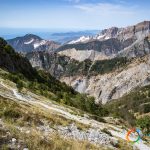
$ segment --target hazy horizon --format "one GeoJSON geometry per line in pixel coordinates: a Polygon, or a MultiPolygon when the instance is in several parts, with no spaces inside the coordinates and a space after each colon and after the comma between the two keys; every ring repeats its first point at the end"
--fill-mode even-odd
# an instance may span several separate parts
{"type": "MultiPolygon", "coordinates": [[[[105,28],[98,28],[100,29],[96,28],[94,29],[74,28],[16,28],[4,27],[0,27],[0,36],[6,39],[9,39],[14,38],[19,36],[23,36],[27,34],[36,34],[38,36],[42,36],[40,37],[50,39],[46,37],[49,35],[49,36],[56,33],[69,33],[73,32],[77,33],[78,32],[93,31],[98,32],[104,29],[107,29],[105,28]]],[[[120,27],[118,28],[125,27],[137,24],[138,23],[139,23],[139,22],[136,22],[135,24],[128,24],[124,26],[117,26],[113,25],[106,28],[116,27],[120,27]]],[[[142,20],[140,21],[141,22],[146,21],[150,21],[150,20],[142,20]]]]}
{"type": "Polygon", "coordinates": [[[71,33],[86,32],[86,31],[89,32],[96,32],[96,33],[100,31],[101,30],[96,30],[92,29],[94,30],[74,29],[41,29],[35,28],[37,29],[23,28],[0,28],[0,37],[3,37],[5,39],[11,39],[17,37],[23,36],[27,34],[34,34],[41,37],[41,38],[48,39],[52,39],[50,38],[54,35],[52,34],[57,34],[61,33],[59,34],[67,33],[71,33]]]}

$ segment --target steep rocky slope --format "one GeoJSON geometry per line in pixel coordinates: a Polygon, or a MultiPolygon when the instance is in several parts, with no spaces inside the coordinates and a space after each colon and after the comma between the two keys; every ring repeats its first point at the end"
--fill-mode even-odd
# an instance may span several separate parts
{"type": "Polygon", "coordinates": [[[26,52],[37,51],[49,51],[49,52],[53,51],[59,47],[60,45],[60,44],[53,41],[51,41],[45,40],[35,35],[29,34],[26,35],[22,37],[18,37],[14,39],[7,40],[8,44],[10,44],[16,51],[21,52],[28,53],[26,52]]]}
{"type": "Polygon", "coordinates": [[[132,60],[130,64],[120,68],[112,72],[103,74],[102,75],[90,76],[88,79],[87,76],[76,76],[62,77],[60,81],[64,81],[68,84],[73,86],[76,90],[80,92],[87,93],[95,97],[97,102],[101,102],[104,104],[112,99],[117,99],[127,93],[128,93],[135,88],[139,86],[143,86],[149,84],[150,84],[149,76],[150,70],[150,65],[149,58],[150,60],[150,55],[145,56],[145,57],[132,60]]]}
{"type": "Polygon", "coordinates": [[[43,69],[51,73],[51,74],[59,79],[63,77],[64,76],[68,76],[68,77],[77,75],[79,76],[86,75],[84,76],[89,76],[101,74],[108,73],[130,62],[124,57],[120,57],[108,60],[103,60],[91,61],[90,58],[80,62],[67,56],[62,56],[56,53],[55,54],[53,53],[50,54],[46,52],[30,52],[32,53],[27,53],[26,56],[29,60],[33,67],[43,70],[43,69]]]}

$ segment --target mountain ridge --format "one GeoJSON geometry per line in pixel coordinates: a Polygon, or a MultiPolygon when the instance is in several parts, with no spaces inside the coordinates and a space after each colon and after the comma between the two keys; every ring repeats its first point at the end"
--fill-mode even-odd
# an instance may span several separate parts
{"type": "MultiPolygon", "coordinates": [[[[120,28],[114,27],[107,29],[102,30],[100,34],[98,34],[95,36],[88,38],[90,40],[86,40],[86,42],[82,41],[83,42],[76,40],[79,42],[69,43],[64,45],[58,48],[58,52],[62,55],[65,55],[78,60],[79,57],[75,58],[74,55],[78,56],[85,55],[83,52],[85,50],[92,54],[94,50],[97,54],[95,58],[97,60],[110,59],[112,58],[121,56],[122,57],[129,57],[129,58],[133,57],[137,57],[136,52],[133,50],[136,44],[138,50],[143,45],[145,45],[146,38],[150,35],[150,21],[144,21],[132,26],[129,26],[125,28],[120,28]],[[122,53],[124,51],[127,53],[122,53]],[[69,54],[72,52],[72,55],[69,54]],[[99,53],[96,52],[101,52],[99,53]]],[[[149,47],[148,45],[149,41],[146,45],[147,45],[145,49],[148,51],[149,47]]],[[[91,59],[89,54],[85,59],[91,59]]],[[[138,55],[141,56],[142,52],[138,55]]],[[[143,53],[142,57],[145,54],[143,53]]],[[[83,59],[80,60],[83,61],[83,59]]]]}
{"type": "Polygon", "coordinates": [[[15,50],[20,52],[24,52],[27,53],[25,52],[38,51],[49,51],[49,52],[53,51],[59,47],[61,45],[58,43],[53,41],[45,40],[41,38],[40,37],[33,34],[26,34],[25,36],[19,37],[12,39],[7,40],[8,44],[10,44],[15,50]]]}
{"type": "MultiPolygon", "coordinates": [[[[150,21],[145,21],[138,23],[135,25],[133,25],[125,27],[112,27],[105,29],[101,30],[101,32],[95,36],[92,37],[85,41],[86,42],[93,40],[107,40],[111,38],[118,38],[120,40],[125,40],[126,38],[123,39],[122,37],[124,36],[124,38],[126,34],[130,34],[132,31],[132,34],[135,34],[140,31],[144,32],[145,31],[150,31],[150,21]]],[[[70,43],[72,44],[79,43],[77,42],[73,42],[75,43],[70,43]]],[[[85,42],[83,41],[85,40],[81,41],[81,42],[85,42]]],[[[80,40],[79,41],[80,43],[80,40]]]]}

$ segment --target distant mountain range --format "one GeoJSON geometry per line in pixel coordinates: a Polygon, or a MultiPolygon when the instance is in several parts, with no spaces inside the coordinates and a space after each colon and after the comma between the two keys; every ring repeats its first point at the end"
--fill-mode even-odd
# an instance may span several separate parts
{"type": "Polygon", "coordinates": [[[79,38],[83,36],[93,36],[99,33],[101,31],[95,30],[86,30],[88,31],[83,31],[73,32],[69,32],[59,33],[55,33],[51,34],[51,36],[49,38],[55,41],[59,42],[63,44],[73,40],[77,40],[79,38]]]}
{"type": "Polygon", "coordinates": [[[37,51],[46,51],[50,52],[55,50],[61,45],[58,43],[53,41],[45,40],[43,39],[38,36],[32,34],[28,34],[22,37],[18,37],[13,39],[7,40],[8,44],[10,44],[16,51],[21,52],[28,53],[26,52],[37,51]]]}
{"type": "Polygon", "coordinates": [[[12,39],[8,39],[7,41],[16,51],[21,52],[25,52],[23,53],[34,51],[55,51],[60,45],[69,41],[74,40],[80,37],[81,36],[93,36],[99,31],[95,30],[92,30],[94,31],[90,31],[72,32],[62,33],[58,33],[48,34],[47,32],[47,35],[41,33],[42,37],[46,37],[48,38],[44,39],[36,35],[32,34],[26,34],[25,36],[17,37],[12,39]],[[46,40],[49,39],[51,40],[46,40]]]}
{"type": "Polygon", "coordinates": [[[148,44],[146,39],[145,39],[148,35],[149,37],[150,29],[150,23],[149,21],[145,21],[143,22],[136,24],[138,25],[129,26],[125,28],[120,28],[114,27],[107,29],[102,30],[100,33],[95,36],[87,37],[80,37],[79,39],[71,41],[69,43],[62,46],[57,50],[62,51],[61,54],[63,54],[72,57],[72,58],[80,60],[80,57],[83,58],[81,53],[84,53],[85,50],[88,50],[89,55],[85,55],[88,57],[84,57],[85,59],[90,58],[91,60],[91,55],[95,55],[92,53],[96,52],[96,54],[92,59],[99,59],[97,60],[107,59],[119,56],[131,58],[132,57],[141,56],[146,54],[144,53],[149,53],[148,49],[146,49],[143,47],[148,44]],[[74,56],[80,56],[75,58],[74,56]],[[71,49],[72,53],[69,52],[71,49]]]}
{"type": "Polygon", "coordinates": [[[16,37],[20,37],[26,34],[31,33],[40,37],[46,40],[50,40],[63,44],[70,41],[75,40],[81,37],[82,36],[93,36],[99,33],[101,31],[97,30],[93,30],[77,31],[67,31],[59,30],[61,31],[57,30],[59,31],[53,30],[47,30],[46,32],[44,28],[42,32],[42,29],[36,30],[38,29],[14,29],[0,28],[0,36],[6,39],[6,40],[8,39],[12,39],[16,37]]]}

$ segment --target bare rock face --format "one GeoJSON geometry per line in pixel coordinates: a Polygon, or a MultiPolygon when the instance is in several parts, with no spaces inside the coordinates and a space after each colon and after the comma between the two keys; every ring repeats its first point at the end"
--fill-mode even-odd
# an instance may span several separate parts
{"type": "Polygon", "coordinates": [[[149,55],[144,58],[133,61],[133,62],[122,70],[113,72],[106,74],[102,75],[92,76],[88,78],[85,76],[68,77],[64,77],[60,80],[64,82],[65,82],[73,87],[78,91],[82,93],[86,93],[90,95],[95,97],[97,103],[101,102],[104,104],[109,101],[113,99],[117,99],[121,97],[125,94],[129,92],[135,88],[135,87],[142,86],[149,84],[150,84],[150,79],[149,81],[150,73],[150,63],[149,59],[150,57],[149,55]]]}
{"type": "Polygon", "coordinates": [[[150,53],[150,42],[149,37],[150,33],[148,36],[144,38],[145,39],[140,38],[135,42],[128,47],[118,53],[116,57],[124,57],[131,58],[140,57],[146,55],[150,53]]]}
{"type": "Polygon", "coordinates": [[[148,33],[149,35],[150,29],[150,21],[145,21],[140,23],[139,23],[133,26],[129,26],[125,28],[120,28],[114,27],[107,29],[102,30],[102,32],[95,37],[95,39],[104,40],[106,40],[112,38],[116,38],[122,41],[124,41],[128,39],[135,38],[133,39],[137,39],[141,38],[141,36],[145,37],[148,33]]]}
{"type": "Polygon", "coordinates": [[[79,130],[74,124],[69,125],[71,126],[61,127],[63,126],[58,127],[58,132],[59,132],[64,136],[69,138],[70,139],[77,139],[81,141],[86,140],[84,141],[89,141],[91,143],[101,145],[106,145],[110,147],[111,147],[111,143],[117,142],[115,143],[119,142],[110,136],[102,132],[98,129],[93,129],[91,128],[86,131],[87,132],[79,130]]]}
{"type": "Polygon", "coordinates": [[[92,50],[77,50],[74,48],[72,49],[70,49],[59,52],[58,54],[62,56],[67,56],[71,58],[72,59],[74,59],[81,62],[82,61],[87,60],[85,59],[89,59],[93,61],[96,60],[102,60],[110,58],[112,58],[112,56],[106,56],[105,53],[111,53],[111,50],[109,50],[101,52],[96,51],[92,50]]]}
{"type": "Polygon", "coordinates": [[[61,65],[64,63],[64,64],[68,62],[69,62],[70,58],[66,57],[62,57],[62,58],[57,55],[56,53],[52,52],[51,53],[43,51],[39,51],[35,52],[32,52],[28,53],[25,55],[32,65],[34,67],[40,70],[45,70],[57,78],[61,76],[63,73],[65,68],[61,65]]]}

